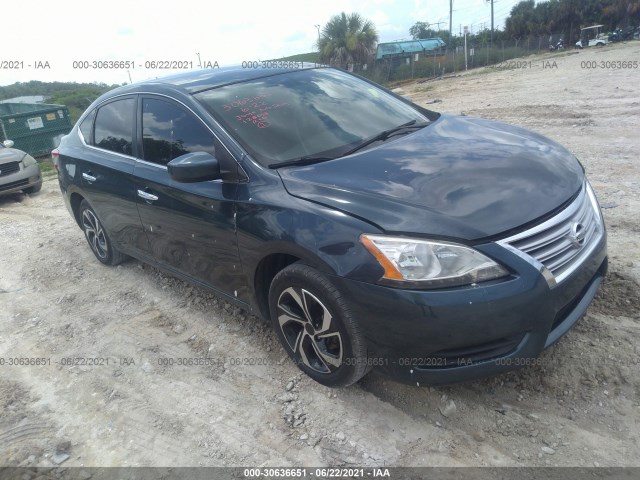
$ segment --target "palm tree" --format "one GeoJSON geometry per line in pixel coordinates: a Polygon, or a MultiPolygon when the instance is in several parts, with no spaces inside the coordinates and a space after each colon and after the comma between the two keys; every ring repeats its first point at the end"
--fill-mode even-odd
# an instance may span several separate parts
{"type": "Polygon", "coordinates": [[[378,36],[374,24],[357,13],[346,15],[343,11],[340,15],[334,15],[323,28],[321,36],[318,41],[318,46],[320,53],[320,61],[343,68],[347,68],[355,63],[366,63],[374,51],[378,36]]]}

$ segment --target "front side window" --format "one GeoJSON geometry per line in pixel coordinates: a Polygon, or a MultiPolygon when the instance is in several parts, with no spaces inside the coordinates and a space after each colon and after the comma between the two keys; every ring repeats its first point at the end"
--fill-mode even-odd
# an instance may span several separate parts
{"type": "Polygon", "coordinates": [[[94,146],[126,155],[133,155],[133,151],[132,147],[133,143],[134,119],[135,99],[128,98],[111,102],[99,108],[96,116],[94,134],[94,146]]]}
{"type": "Polygon", "coordinates": [[[321,68],[269,76],[216,88],[196,94],[196,98],[254,158],[264,165],[275,165],[304,157],[323,156],[339,156],[355,146],[387,130],[413,122],[422,124],[430,120],[424,114],[381,89],[352,75],[333,69],[321,68]]]}
{"type": "Polygon", "coordinates": [[[213,135],[207,129],[202,122],[181,107],[166,101],[150,98],[144,98],[143,102],[142,117],[143,141],[143,156],[144,160],[162,165],[166,165],[169,161],[184,154],[198,152],[207,152],[215,157],[215,148],[213,135]]]}

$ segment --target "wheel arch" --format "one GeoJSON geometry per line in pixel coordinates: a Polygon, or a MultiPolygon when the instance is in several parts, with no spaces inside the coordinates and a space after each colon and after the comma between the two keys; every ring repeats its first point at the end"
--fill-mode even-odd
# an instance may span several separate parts
{"type": "Polygon", "coordinates": [[[294,263],[302,263],[314,268],[326,274],[335,274],[332,268],[320,258],[308,251],[296,245],[279,245],[271,248],[257,261],[253,270],[252,286],[254,293],[254,299],[257,309],[263,320],[268,321],[270,317],[269,310],[269,290],[273,279],[281,270],[294,263]]]}
{"type": "Polygon", "coordinates": [[[70,196],[69,200],[72,212],[73,212],[73,216],[78,226],[81,227],[80,214],[80,205],[86,198],[77,192],[73,192],[70,196]]]}

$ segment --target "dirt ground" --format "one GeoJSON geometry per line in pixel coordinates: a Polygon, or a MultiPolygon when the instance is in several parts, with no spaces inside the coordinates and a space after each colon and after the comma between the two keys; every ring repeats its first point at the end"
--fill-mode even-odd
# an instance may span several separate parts
{"type": "Polygon", "coordinates": [[[602,204],[609,235],[610,272],[597,299],[581,322],[543,356],[539,365],[485,380],[438,388],[404,386],[374,373],[349,389],[333,390],[319,385],[302,375],[285,355],[268,325],[207,293],[133,260],[113,269],[98,264],[66,210],[55,177],[45,182],[42,192],[33,196],[15,195],[0,198],[0,359],[0,465],[51,466],[63,461],[63,466],[437,466],[640,466],[640,285],[640,167],[640,69],[582,68],[585,61],[640,60],[640,42],[589,50],[536,56],[522,69],[484,69],[454,78],[402,85],[415,102],[436,110],[498,119],[531,128],[564,144],[582,161],[602,204]],[[212,358],[211,365],[169,365],[167,359],[212,358]],[[42,358],[46,365],[8,366],[11,358],[42,358]],[[97,365],[67,365],[66,358],[97,358],[97,365]]]}

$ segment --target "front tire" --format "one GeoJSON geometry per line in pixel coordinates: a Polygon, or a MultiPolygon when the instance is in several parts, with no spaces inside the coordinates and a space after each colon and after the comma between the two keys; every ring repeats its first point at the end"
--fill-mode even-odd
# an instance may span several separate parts
{"type": "Polygon", "coordinates": [[[24,189],[24,193],[29,194],[29,195],[37,193],[41,190],[42,186],[42,181],[40,181],[40,182],[36,184],[31,186],[24,189]]]}
{"type": "Polygon", "coordinates": [[[83,200],[80,205],[80,224],[89,245],[96,258],[103,264],[113,266],[117,265],[128,258],[113,247],[106,231],[99,220],[95,212],[86,200],[83,200]]]}
{"type": "Polygon", "coordinates": [[[269,291],[269,305],[272,325],[283,347],[301,370],[317,382],[330,387],[343,387],[351,385],[361,379],[368,371],[366,343],[357,323],[353,318],[344,298],[327,277],[312,267],[296,263],[285,268],[274,277],[269,291]]]}

